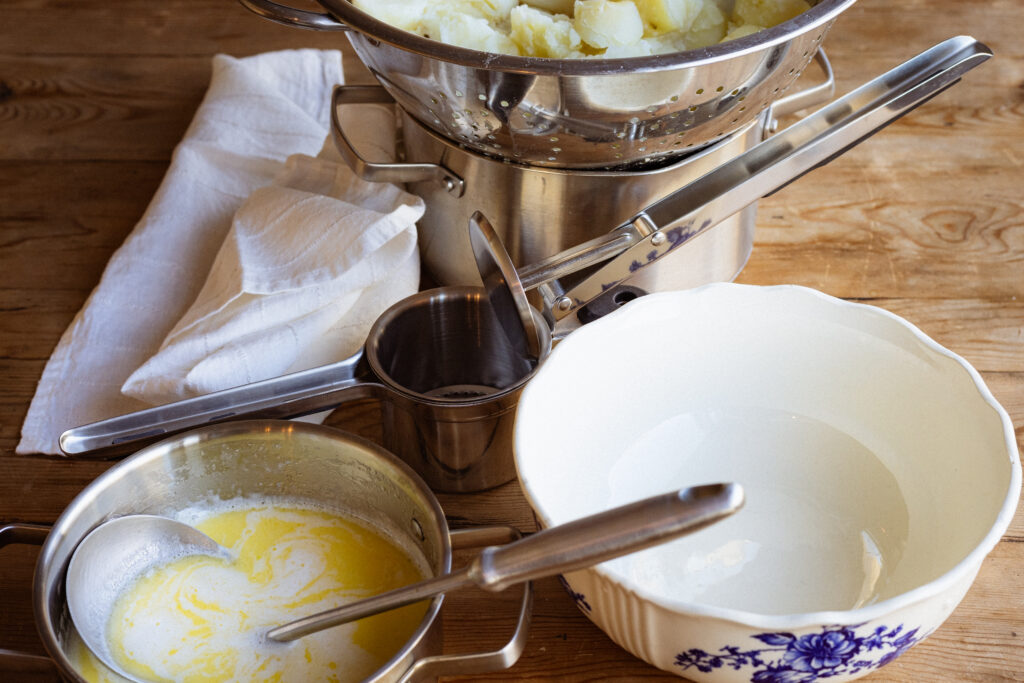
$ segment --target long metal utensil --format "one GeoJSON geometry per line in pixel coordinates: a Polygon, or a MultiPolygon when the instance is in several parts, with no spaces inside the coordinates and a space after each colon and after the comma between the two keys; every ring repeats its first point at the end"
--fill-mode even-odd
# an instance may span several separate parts
{"type": "Polygon", "coordinates": [[[703,528],[732,514],[742,507],[744,500],[742,488],[736,483],[698,486],[646,499],[544,530],[518,541],[506,545],[486,548],[467,566],[457,571],[288,623],[267,631],[267,638],[278,641],[290,641],[325,629],[420,601],[438,594],[473,585],[492,591],[500,591],[514,584],[586,567],[623,555],[642,550],[703,528]]]}
{"type": "MultiPolygon", "coordinates": [[[[556,323],[589,303],[603,292],[619,284],[758,199],[772,194],[815,168],[824,165],[895,120],[955,84],[967,72],[993,56],[989,48],[970,36],[958,36],[944,41],[806,117],[744,153],[638,212],[632,220],[614,229],[603,243],[627,244],[627,248],[564,294],[542,291],[556,323]]],[[[518,275],[525,290],[554,280],[587,262],[577,247],[520,270],[518,275]]]]}

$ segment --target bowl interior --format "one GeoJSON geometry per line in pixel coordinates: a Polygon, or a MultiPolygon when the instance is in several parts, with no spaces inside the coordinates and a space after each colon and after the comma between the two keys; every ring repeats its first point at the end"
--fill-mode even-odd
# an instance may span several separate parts
{"type": "Polygon", "coordinates": [[[973,369],[902,320],[877,308],[844,302],[804,288],[717,284],[688,291],[650,295],[573,334],[557,348],[523,394],[517,419],[516,462],[525,493],[544,524],[556,524],[670,489],[718,481],[738,481],[748,494],[745,508],[729,519],[684,539],[604,564],[601,571],[648,596],[670,605],[700,604],[767,615],[858,609],[905,593],[947,574],[988,538],[1020,476],[1008,421],[973,369]]]}

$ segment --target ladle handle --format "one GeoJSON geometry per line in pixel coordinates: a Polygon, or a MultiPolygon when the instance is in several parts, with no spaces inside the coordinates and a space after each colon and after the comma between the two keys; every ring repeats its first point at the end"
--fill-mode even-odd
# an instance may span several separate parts
{"type": "Polygon", "coordinates": [[[60,436],[59,443],[63,453],[73,456],[111,457],[149,442],[183,431],[204,425],[240,419],[297,417],[336,407],[346,401],[377,395],[381,385],[365,379],[370,373],[363,370],[361,351],[347,359],[336,363],[265,380],[111,418],[67,430],[60,436]]]}
{"type": "Polygon", "coordinates": [[[609,559],[651,547],[705,527],[735,512],[744,504],[744,493],[739,485],[730,483],[698,486],[646,499],[541,531],[533,535],[506,545],[486,548],[467,566],[459,570],[287,623],[266,632],[270,640],[286,642],[332,627],[420,601],[438,594],[474,584],[491,591],[500,591],[512,585],[593,565],[609,559]]]}
{"type": "Polygon", "coordinates": [[[753,202],[776,191],[810,171],[834,159],[869,136],[957,82],[962,75],[993,56],[989,48],[969,36],[960,36],[944,41],[806,117],[763,142],[649,206],[616,230],[637,233],[639,240],[552,303],[552,315],[556,323],[590,302],[603,292],[619,284],[753,202]]]}

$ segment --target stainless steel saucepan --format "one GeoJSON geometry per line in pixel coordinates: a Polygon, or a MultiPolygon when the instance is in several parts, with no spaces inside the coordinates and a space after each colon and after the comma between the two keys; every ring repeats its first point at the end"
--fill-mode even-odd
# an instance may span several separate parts
{"type": "MultiPolygon", "coordinates": [[[[394,533],[402,544],[421,553],[433,576],[451,572],[453,548],[501,544],[516,539],[518,532],[508,526],[451,531],[434,494],[408,466],[375,444],[335,429],[298,422],[263,420],[209,426],[147,447],[109,469],[80,492],[50,528],[20,524],[0,525],[0,547],[9,543],[41,543],[32,590],[32,601],[37,628],[54,667],[64,679],[78,683],[87,681],[71,654],[75,634],[65,598],[65,574],[72,555],[80,540],[99,524],[111,518],[131,514],[171,515],[190,506],[243,497],[283,498],[343,510],[394,533]]],[[[490,652],[441,654],[442,596],[434,597],[414,634],[367,682],[386,683],[433,680],[440,675],[475,675],[513,665],[526,643],[533,592],[527,585],[519,604],[515,625],[505,646],[490,652]]],[[[24,658],[25,662],[41,669],[38,659],[24,658]]]]}

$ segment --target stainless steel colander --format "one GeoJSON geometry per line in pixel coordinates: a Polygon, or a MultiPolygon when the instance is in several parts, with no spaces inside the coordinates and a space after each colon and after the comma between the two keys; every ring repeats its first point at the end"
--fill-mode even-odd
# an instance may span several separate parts
{"type": "Polygon", "coordinates": [[[856,0],[818,0],[811,9],[784,23],[740,39],[701,49],[662,55],[614,59],[546,59],[494,54],[444,44],[392,27],[355,8],[348,0],[318,0],[328,13],[302,11],[269,0],[240,0],[241,4],[261,16],[280,23],[317,30],[346,31],[355,52],[399,104],[425,126],[476,151],[532,165],[560,168],[625,168],[683,154],[728,135],[754,119],[784,93],[808,65],[836,17],[856,0]]]}

